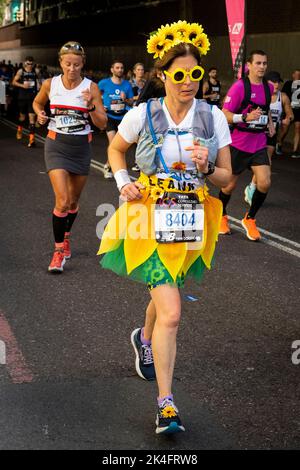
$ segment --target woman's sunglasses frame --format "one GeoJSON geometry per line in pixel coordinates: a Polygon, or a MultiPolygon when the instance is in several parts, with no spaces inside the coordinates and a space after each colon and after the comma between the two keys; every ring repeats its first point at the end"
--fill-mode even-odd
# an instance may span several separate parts
{"type": "Polygon", "coordinates": [[[175,84],[179,84],[183,83],[186,79],[187,75],[189,75],[191,81],[196,82],[200,82],[203,77],[204,73],[204,69],[201,66],[197,65],[194,67],[189,71],[187,71],[181,68],[176,69],[172,72],[171,73],[165,70],[164,69],[164,74],[171,78],[172,82],[175,84]],[[194,78],[192,73],[196,71],[200,71],[201,72],[199,77],[194,78]],[[175,75],[179,73],[180,71],[182,74],[182,78],[178,80],[175,79],[175,75]]]}

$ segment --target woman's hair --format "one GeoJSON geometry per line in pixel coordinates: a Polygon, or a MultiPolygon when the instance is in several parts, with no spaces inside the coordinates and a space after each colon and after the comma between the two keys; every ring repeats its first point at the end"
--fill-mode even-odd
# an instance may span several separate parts
{"type": "Polygon", "coordinates": [[[61,60],[62,56],[69,53],[81,56],[83,60],[84,63],[86,58],[85,52],[81,44],[75,41],[69,41],[63,45],[60,49],[58,55],[61,60]]]}
{"type": "Polygon", "coordinates": [[[162,59],[157,59],[155,63],[155,67],[158,71],[162,71],[166,69],[168,70],[171,66],[174,60],[179,57],[183,57],[189,55],[193,55],[196,60],[198,65],[202,64],[201,63],[201,58],[199,50],[192,44],[185,43],[181,43],[171,48],[168,52],[166,52],[162,59]]]}
{"type": "Polygon", "coordinates": [[[193,44],[181,43],[171,48],[162,59],[157,59],[155,63],[154,69],[150,73],[150,77],[139,96],[137,101],[137,105],[141,103],[146,102],[151,98],[158,98],[166,96],[165,87],[163,81],[158,77],[158,73],[169,69],[176,58],[191,55],[196,59],[198,65],[202,64],[201,63],[201,58],[199,50],[193,44]]]}
{"type": "Polygon", "coordinates": [[[153,68],[149,73],[149,78],[146,82],[139,95],[136,105],[138,105],[141,103],[147,102],[150,98],[158,98],[166,96],[164,84],[160,78],[158,78],[156,68],[153,68]]]}
{"type": "Polygon", "coordinates": [[[135,73],[136,68],[139,66],[143,67],[144,69],[144,64],[140,62],[136,63],[133,67],[133,72],[135,73]]]}

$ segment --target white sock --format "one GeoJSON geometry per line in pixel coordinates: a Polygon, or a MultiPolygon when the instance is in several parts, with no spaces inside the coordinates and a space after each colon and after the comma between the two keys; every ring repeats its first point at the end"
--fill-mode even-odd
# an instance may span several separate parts
{"type": "Polygon", "coordinates": [[[250,190],[255,190],[256,188],[256,184],[254,184],[251,180],[250,186],[250,190]]]}

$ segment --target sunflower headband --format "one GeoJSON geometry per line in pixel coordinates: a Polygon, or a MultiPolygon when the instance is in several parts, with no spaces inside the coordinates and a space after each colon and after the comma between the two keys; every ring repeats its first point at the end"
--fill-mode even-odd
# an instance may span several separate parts
{"type": "Polygon", "coordinates": [[[156,31],[150,34],[150,38],[147,42],[147,52],[154,55],[154,59],[158,58],[161,59],[167,51],[178,44],[183,43],[187,43],[192,44],[199,49],[200,55],[206,55],[210,47],[210,43],[208,37],[203,31],[202,26],[197,23],[189,23],[180,20],[176,23],[168,24],[162,26],[156,31]]]}

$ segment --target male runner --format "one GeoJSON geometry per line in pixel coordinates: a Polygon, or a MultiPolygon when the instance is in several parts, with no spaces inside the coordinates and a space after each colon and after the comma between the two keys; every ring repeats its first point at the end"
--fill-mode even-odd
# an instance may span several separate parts
{"type": "Polygon", "coordinates": [[[203,98],[206,99],[207,103],[211,105],[215,105],[219,106],[220,104],[220,98],[221,84],[219,80],[217,78],[217,68],[215,67],[211,67],[208,72],[209,76],[208,80],[205,80],[203,86],[203,98]]]}
{"type": "Polygon", "coordinates": [[[12,85],[19,88],[18,102],[19,112],[19,123],[16,136],[18,140],[22,139],[23,126],[27,113],[29,118],[29,138],[28,147],[33,147],[35,144],[35,124],[36,116],[32,107],[33,101],[38,91],[37,76],[34,70],[34,58],[28,55],[25,59],[24,66],[18,70],[12,81],[12,85]]]}
{"type": "MultiPolygon", "coordinates": [[[[110,144],[116,133],[119,125],[123,117],[133,104],[133,100],[134,94],[129,81],[123,79],[124,71],[124,66],[122,62],[118,61],[114,61],[111,66],[111,70],[112,76],[108,78],[99,81],[98,86],[102,94],[103,104],[108,116],[108,120],[106,130],[108,140],[108,144],[110,144]]],[[[108,161],[107,161],[104,168],[105,169],[104,178],[108,179],[113,177],[108,161]]]]}
{"type": "MultiPolygon", "coordinates": [[[[281,123],[288,126],[293,119],[293,113],[288,96],[284,92],[280,91],[280,82],[282,82],[279,72],[275,71],[270,71],[265,75],[265,79],[273,85],[273,92],[270,106],[270,110],[276,133],[273,137],[267,137],[267,151],[271,166],[273,156],[275,149],[277,138],[277,134],[280,124],[281,123]],[[283,120],[282,119],[283,112],[285,116],[283,120]]],[[[245,201],[251,206],[252,197],[256,188],[256,179],[254,175],[251,182],[249,185],[247,185],[244,192],[245,196],[245,201]]]]}
{"type": "Polygon", "coordinates": [[[275,132],[269,109],[274,86],[268,84],[264,77],[267,67],[267,54],[261,50],[255,50],[250,53],[247,63],[249,72],[248,77],[239,80],[232,85],[226,96],[223,111],[229,124],[235,126],[232,135],[231,155],[232,163],[232,178],[230,184],[220,190],[219,197],[223,204],[223,215],[220,230],[220,234],[229,234],[230,230],[226,209],[232,193],[236,186],[240,174],[246,169],[251,169],[256,178],[257,186],[252,199],[251,207],[242,220],[242,224],[249,239],[254,241],[259,240],[261,236],[256,226],[255,215],[263,204],[271,184],[270,164],[267,152],[267,145],[266,132],[269,131],[269,135],[273,136],[275,132]]]}

